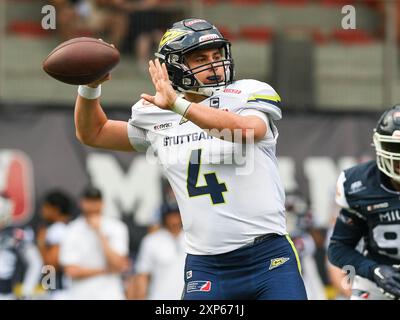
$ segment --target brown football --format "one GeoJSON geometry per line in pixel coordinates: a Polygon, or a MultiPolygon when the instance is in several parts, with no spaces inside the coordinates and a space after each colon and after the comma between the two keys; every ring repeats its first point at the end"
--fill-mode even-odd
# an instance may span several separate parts
{"type": "Polygon", "coordinates": [[[101,78],[111,71],[118,63],[120,59],[119,51],[109,44],[98,39],[85,37],[81,37],[72,39],[62,43],[51,52],[43,62],[43,70],[52,77],[64,83],[76,85],[88,84],[101,78]]]}

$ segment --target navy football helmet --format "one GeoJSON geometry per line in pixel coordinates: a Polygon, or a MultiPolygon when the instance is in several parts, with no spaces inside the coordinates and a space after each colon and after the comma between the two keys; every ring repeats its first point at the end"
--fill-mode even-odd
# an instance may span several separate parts
{"type": "Polygon", "coordinates": [[[233,81],[234,77],[234,66],[231,54],[231,45],[229,41],[224,38],[215,26],[203,19],[187,19],[175,23],[172,27],[166,31],[160,42],[158,50],[155,55],[160,59],[160,62],[165,62],[168,71],[169,77],[175,90],[182,92],[190,92],[207,96],[213,95],[216,91],[220,90],[233,81]],[[217,62],[207,63],[195,68],[190,69],[185,62],[185,55],[196,50],[214,48],[220,49],[223,58],[217,62]],[[211,84],[204,84],[196,78],[196,74],[208,69],[223,66],[225,73],[225,77],[211,84]]]}
{"type": "Polygon", "coordinates": [[[388,176],[398,182],[400,182],[400,105],[396,105],[382,114],[374,131],[373,141],[376,151],[378,168],[388,176]]]}

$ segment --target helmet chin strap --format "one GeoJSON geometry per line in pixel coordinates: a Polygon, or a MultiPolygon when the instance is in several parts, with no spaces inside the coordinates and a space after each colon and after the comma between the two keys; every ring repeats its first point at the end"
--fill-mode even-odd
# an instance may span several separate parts
{"type": "Polygon", "coordinates": [[[201,81],[195,76],[196,80],[198,83],[200,87],[196,90],[190,90],[192,89],[186,90],[181,90],[186,93],[190,93],[200,95],[209,97],[222,90],[225,89],[226,85],[215,87],[205,87],[205,84],[201,81]]]}
{"type": "Polygon", "coordinates": [[[199,88],[198,91],[188,90],[184,92],[186,92],[195,94],[205,96],[210,97],[216,93],[224,88],[224,86],[220,86],[222,87],[215,88],[209,87],[203,88],[199,88]]]}
{"type": "Polygon", "coordinates": [[[182,92],[195,94],[204,96],[209,97],[222,90],[227,86],[221,86],[219,87],[206,87],[198,88],[198,90],[197,91],[191,90],[183,90],[182,88],[182,92]]]}

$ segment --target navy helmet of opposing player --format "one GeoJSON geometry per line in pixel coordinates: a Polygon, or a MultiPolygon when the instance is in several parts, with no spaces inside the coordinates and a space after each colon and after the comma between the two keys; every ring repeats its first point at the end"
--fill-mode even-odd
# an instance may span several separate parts
{"type": "Polygon", "coordinates": [[[379,120],[374,132],[373,141],[376,151],[378,168],[388,176],[397,182],[400,182],[400,105],[395,105],[384,113],[379,120]]]}
{"type": "Polygon", "coordinates": [[[207,96],[211,96],[217,91],[234,81],[234,65],[231,53],[231,45],[229,41],[225,39],[215,26],[203,19],[185,19],[174,24],[171,29],[168,29],[162,38],[156,55],[160,60],[166,64],[170,80],[175,90],[183,92],[191,92],[207,96]],[[185,55],[197,50],[206,49],[219,48],[223,58],[217,62],[212,62],[206,63],[191,69],[185,61],[185,55]],[[214,69],[215,82],[206,84],[201,82],[196,75],[210,68],[214,69]],[[214,68],[223,67],[225,73],[225,77],[218,77],[214,68]]]}

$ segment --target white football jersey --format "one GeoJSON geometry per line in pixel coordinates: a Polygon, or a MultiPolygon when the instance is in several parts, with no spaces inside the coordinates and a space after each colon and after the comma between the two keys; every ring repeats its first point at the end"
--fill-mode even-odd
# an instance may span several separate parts
{"type": "Polygon", "coordinates": [[[265,137],[254,144],[235,143],[213,137],[195,124],[168,110],[163,110],[141,100],[132,107],[132,116],[128,124],[128,135],[134,148],[139,151],[147,150],[148,159],[155,155],[162,167],[175,193],[180,208],[188,253],[200,255],[220,254],[234,250],[252,241],[255,237],[268,233],[286,234],[284,207],[284,192],[279,175],[275,150],[278,133],[272,121],[281,119],[281,112],[279,107],[280,97],[270,85],[254,80],[240,80],[231,84],[216,94],[202,101],[201,104],[244,115],[258,115],[267,123],[268,131],[265,137]]]}

